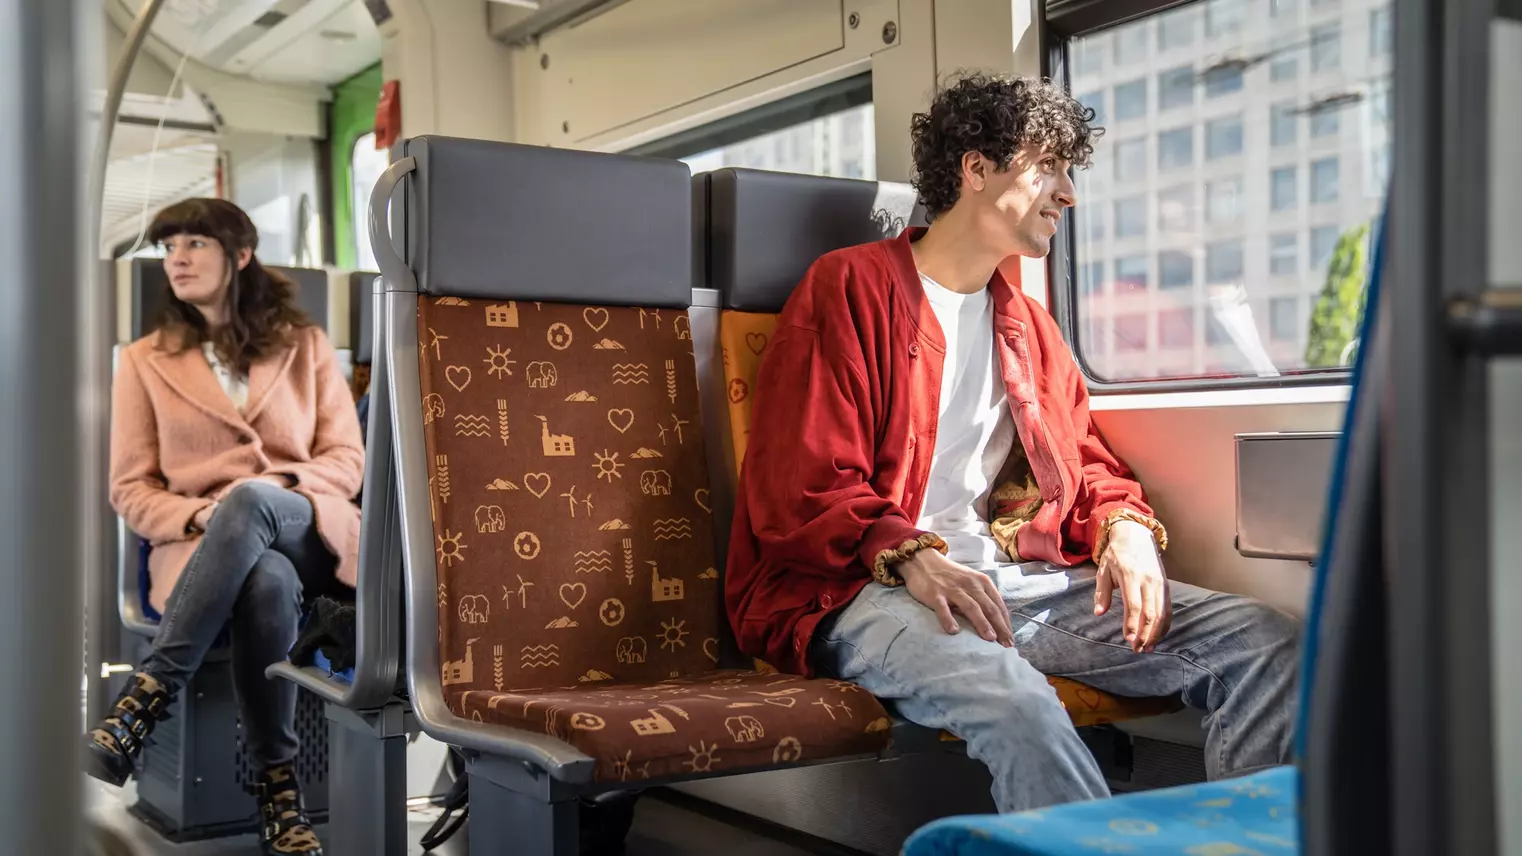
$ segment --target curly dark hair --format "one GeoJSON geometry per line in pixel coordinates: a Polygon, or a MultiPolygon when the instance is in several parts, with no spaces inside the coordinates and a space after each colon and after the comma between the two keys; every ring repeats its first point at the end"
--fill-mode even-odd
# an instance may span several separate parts
{"type": "Polygon", "coordinates": [[[230,201],[214,198],[191,198],[160,210],[148,230],[146,238],[154,244],[183,233],[216,239],[226,255],[231,279],[228,292],[229,322],[215,331],[210,331],[199,310],[178,298],[166,281],[167,306],[160,324],[167,345],[178,353],[210,341],[219,360],[245,374],[254,361],[277,353],[292,343],[296,331],[313,323],[296,304],[296,285],[290,279],[263,266],[255,255],[241,271],[235,267],[240,250],[257,250],[258,230],[245,212],[230,201]]]}
{"type": "Polygon", "coordinates": [[[1033,143],[1078,167],[1088,167],[1094,143],[1104,129],[1090,125],[1096,114],[1046,79],[973,73],[960,75],[936,95],[928,111],[915,114],[910,123],[915,176],[912,182],[930,220],[950,209],[960,197],[962,160],[966,152],[977,151],[1003,169],[1008,169],[1018,148],[1033,143]]]}

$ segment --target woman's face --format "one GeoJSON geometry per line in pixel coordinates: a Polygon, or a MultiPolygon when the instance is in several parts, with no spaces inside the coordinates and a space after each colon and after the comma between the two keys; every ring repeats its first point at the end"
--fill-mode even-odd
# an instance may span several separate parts
{"type": "MultiPolygon", "coordinates": [[[[221,244],[213,238],[191,234],[181,234],[166,238],[161,242],[165,252],[164,267],[174,293],[177,298],[199,309],[219,309],[225,305],[231,274],[227,256],[221,244]]],[[[237,266],[241,271],[249,262],[253,253],[245,249],[238,253],[237,266]]]]}

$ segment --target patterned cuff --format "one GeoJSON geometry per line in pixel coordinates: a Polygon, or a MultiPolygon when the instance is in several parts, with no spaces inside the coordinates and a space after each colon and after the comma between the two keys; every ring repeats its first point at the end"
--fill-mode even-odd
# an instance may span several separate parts
{"type": "Polygon", "coordinates": [[[1129,520],[1140,524],[1151,530],[1155,544],[1160,552],[1166,550],[1168,545],[1168,536],[1165,528],[1159,521],[1128,508],[1116,508],[1108,515],[1101,525],[1092,556],[1095,563],[1099,563],[1109,543],[1113,525],[1120,520],[1129,520]]]}
{"type": "Polygon", "coordinates": [[[922,549],[931,548],[938,550],[944,554],[949,547],[940,536],[930,533],[924,533],[917,538],[905,541],[895,549],[886,549],[879,552],[874,561],[872,576],[875,581],[886,586],[895,587],[903,584],[903,579],[893,572],[892,566],[904,561],[922,549]]]}

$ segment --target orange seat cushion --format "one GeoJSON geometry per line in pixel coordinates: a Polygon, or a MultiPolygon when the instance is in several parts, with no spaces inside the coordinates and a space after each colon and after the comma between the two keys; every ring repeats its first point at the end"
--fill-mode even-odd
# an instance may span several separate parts
{"type": "MultiPolygon", "coordinates": [[[[776,328],[777,316],[769,313],[754,313],[725,310],[721,316],[720,334],[732,439],[735,452],[732,476],[737,479],[748,441],[753,391],[764,352],[776,328]]],[[[1156,715],[1179,709],[1181,705],[1173,698],[1132,698],[1112,695],[1066,678],[1048,677],[1075,726],[1086,726],[1156,715]]]]}
{"type": "Polygon", "coordinates": [[[590,679],[571,687],[503,692],[472,690],[450,694],[450,707],[462,718],[554,735],[595,759],[598,781],[626,781],[756,769],[881,752],[890,742],[890,719],[880,703],[870,694],[851,683],[754,672],[719,671],[652,684],[633,684],[590,679]]]}

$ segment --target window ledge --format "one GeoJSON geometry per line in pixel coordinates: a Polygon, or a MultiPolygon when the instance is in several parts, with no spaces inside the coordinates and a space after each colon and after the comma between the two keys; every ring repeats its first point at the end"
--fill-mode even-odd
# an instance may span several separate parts
{"type": "Polygon", "coordinates": [[[1090,412],[1130,410],[1147,410],[1313,404],[1340,404],[1349,401],[1351,387],[1346,384],[1273,388],[1221,389],[1192,391],[1095,395],[1090,398],[1090,412]]]}

